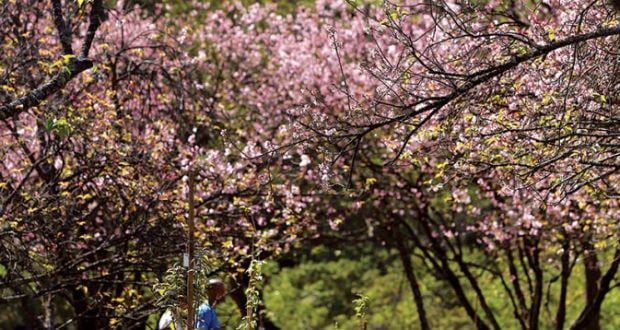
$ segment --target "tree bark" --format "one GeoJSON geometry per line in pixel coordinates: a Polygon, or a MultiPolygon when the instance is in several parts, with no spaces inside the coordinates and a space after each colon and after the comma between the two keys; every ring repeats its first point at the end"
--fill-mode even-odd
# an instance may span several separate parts
{"type": "Polygon", "coordinates": [[[429,330],[431,329],[427,318],[422,295],[419,285],[418,281],[413,270],[410,253],[408,253],[407,249],[401,237],[395,237],[396,242],[402,264],[413,294],[416,306],[421,329],[424,330],[429,330]]]}
{"type": "Polygon", "coordinates": [[[598,255],[592,246],[587,246],[586,253],[584,256],[585,276],[586,281],[585,286],[585,290],[586,306],[593,306],[589,314],[588,321],[582,329],[587,330],[600,330],[600,306],[596,306],[597,297],[600,293],[599,282],[601,280],[602,276],[601,270],[598,264],[598,255]]]}
{"type": "Polygon", "coordinates": [[[567,239],[563,244],[563,252],[561,258],[561,275],[560,286],[560,296],[558,304],[556,315],[556,330],[560,330],[564,329],[564,325],[566,320],[566,304],[568,284],[568,280],[571,272],[570,265],[570,246],[567,239]]]}
{"type": "MultiPolygon", "coordinates": [[[[596,296],[591,303],[586,304],[586,305],[577,319],[570,327],[571,330],[581,330],[600,329],[600,309],[606,295],[609,291],[611,286],[611,283],[618,271],[620,264],[620,245],[617,245],[613,261],[604,276],[600,277],[600,281],[597,290],[596,296]]],[[[595,274],[593,273],[588,276],[595,276],[595,274]]],[[[597,269],[600,273],[600,268],[597,269]]]]}

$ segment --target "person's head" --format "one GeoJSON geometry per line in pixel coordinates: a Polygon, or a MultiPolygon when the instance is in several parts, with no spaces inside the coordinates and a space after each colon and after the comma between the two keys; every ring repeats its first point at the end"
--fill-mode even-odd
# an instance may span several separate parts
{"type": "Polygon", "coordinates": [[[207,284],[207,293],[209,302],[211,306],[215,306],[218,302],[224,298],[226,291],[225,284],[219,279],[210,279],[207,284]]]}

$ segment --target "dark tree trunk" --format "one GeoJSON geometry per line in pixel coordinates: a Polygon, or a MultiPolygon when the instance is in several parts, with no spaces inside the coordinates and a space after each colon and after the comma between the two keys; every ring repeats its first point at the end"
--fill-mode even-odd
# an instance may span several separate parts
{"type": "Polygon", "coordinates": [[[406,247],[403,241],[402,237],[395,237],[396,242],[402,264],[409,283],[414,296],[414,300],[416,304],[417,311],[421,329],[424,330],[430,330],[430,326],[426,314],[422,294],[419,285],[418,281],[413,270],[413,267],[411,263],[411,256],[406,247]]]}
{"type": "Polygon", "coordinates": [[[600,329],[600,320],[601,306],[607,293],[610,291],[611,283],[618,271],[620,264],[620,244],[616,249],[612,263],[604,276],[600,276],[601,270],[596,263],[596,267],[588,269],[588,264],[592,262],[597,262],[597,258],[596,254],[593,254],[594,258],[587,258],[592,256],[591,252],[584,259],[586,266],[586,276],[591,278],[586,278],[586,299],[592,298],[592,302],[588,302],[577,319],[572,325],[570,329],[573,330],[595,330],[600,329]],[[590,281],[597,277],[597,271],[599,280],[595,289],[588,287],[593,284],[590,281]],[[595,290],[596,294],[593,298],[589,295],[594,292],[587,292],[590,290],[595,290]]]}
{"type": "Polygon", "coordinates": [[[564,329],[566,318],[566,304],[568,285],[568,281],[570,274],[571,270],[570,265],[570,246],[567,239],[563,244],[563,251],[561,259],[561,267],[560,296],[557,309],[556,316],[556,330],[560,330],[564,329]]]}
{"type": "Polygon", "coordinates": [[[584,257],[585,274],[586,282],[585,286],[586,306],[593,306],[589,314],[588,321],[582,329],[585,330],[600,330],[600,306],[596,306],[596,300],[600,290],[599,286],[602,275],[601,270],[598,264],[598,257],[596,251],[592,248],[588,248],[584,257]]]}

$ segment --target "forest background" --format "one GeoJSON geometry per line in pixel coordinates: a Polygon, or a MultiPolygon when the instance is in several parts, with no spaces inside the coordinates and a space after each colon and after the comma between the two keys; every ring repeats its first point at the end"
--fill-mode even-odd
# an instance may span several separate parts
{"type": "Polygon", "coordinates": [[[153,329],[165,308],[186,316],[187,272],[182,255],[194,246],[195,304],[204,300],[206,278],[225,278],[229,292],[217,311],[225,328],[308,329],[598,329],[619,327],[617,281],[620,252],[618,241],[619,97],[618,37],[620,30],[613,2],[601,1],[286,1],[258,3],[181,1],[0,1],[0,155],[0,328],[6,329],[153,329]]]}

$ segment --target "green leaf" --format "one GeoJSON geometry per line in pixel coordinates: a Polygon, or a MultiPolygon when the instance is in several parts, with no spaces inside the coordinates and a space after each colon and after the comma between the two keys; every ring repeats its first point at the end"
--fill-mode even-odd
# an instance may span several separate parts
{"type": "Polygon", "coordinates": [[[50,117],[48,117],[45,122],[45,129],[48,133],[52,131],[55,126],[55,119],[50,117]]]}
{"type": "Polygon", "coordinates": [[[77,0],[78,7],[82,8],[81,7],[83,6],[84,0],[77,0]]]}
{"type": "Polygon", "coordinates": [[[58,136],[61,138],[66,137],[69,133],[69,126],[66,120],[65,119],[61,119],[56,122],[56,126],[58,130],[58,136]]]}

